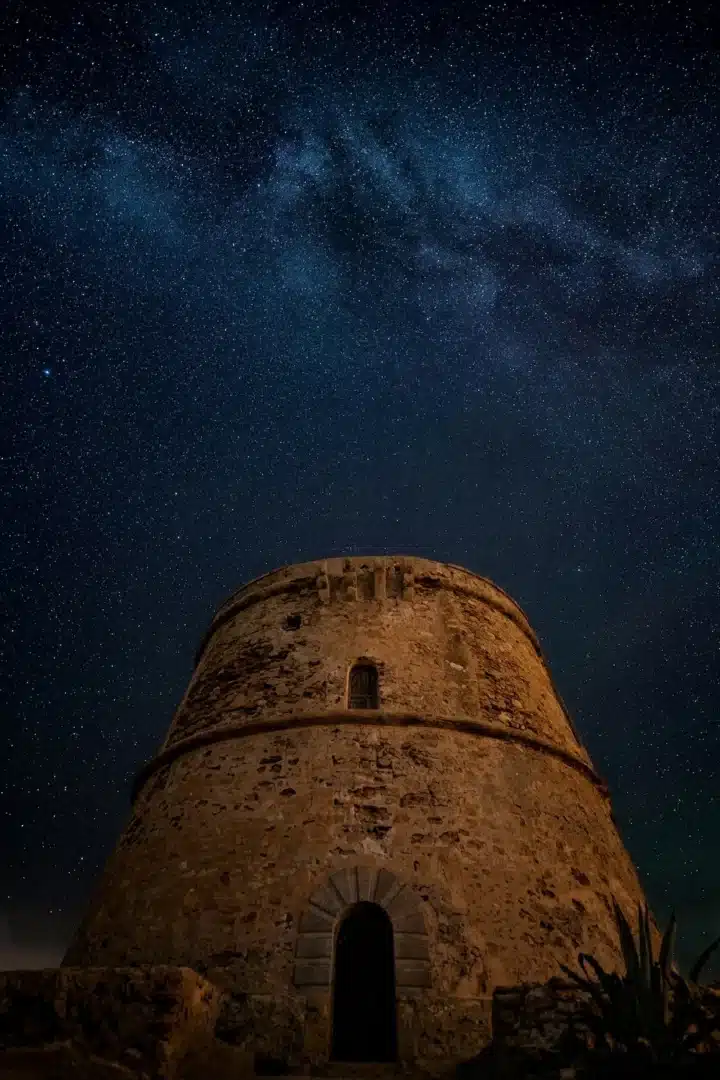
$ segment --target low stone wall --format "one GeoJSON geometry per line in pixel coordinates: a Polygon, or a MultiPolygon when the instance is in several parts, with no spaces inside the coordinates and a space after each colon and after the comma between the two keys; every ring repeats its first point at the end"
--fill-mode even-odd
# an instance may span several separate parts
{"type": "Polygon", "coordinates": [[[0,973],[0,1077],[5,1080],[15,1076],[60,1077],[141,1077],[150,1080],[174,1080],[184,1074],[185,1063],[211,1045],[222,995],[214,985],[189,969],[170,967],[141,968],[85,969],[68,968],[0,973]]]}
{"type": "MultiPolygon", "coordinates": [[[[328,1049],[331,1039],[331,997],[311,987],[306,995],[292,993],[268,995],[238,993],[230,987],[222,1004],[215,1032],[217,1042],[244,1054],[257,1075],[291,1073],[320,1077],[333,1072],[347,1077],[350,1065],[328,1062],[328,1049]]],[[[456,1064],[490,1041],[491,1002],[490,998],[473,1001],[439,997],[430,993],[414,994],[397,992],[398,1071],[431,1078],[453,1077],[456,1064]]],[[[209,976],[220,981],[220,973],[208,972],[209,976]]],[[[368,1066],[362,1065],[363,1077],[368,1066]]]]}
{"type": "Polygon", "coordinates": [[[406,1064],[406,1068],[427,1076],[437,1078],[454,1075],[456,1064],[490,1041],[492,999],[463,1000],[450,997],[443,999],[438,996],[398,997],[398,1046],[400,1057],[406,1064]]]}
{"type": "MultiPolygon", "coordinates": [[[[45,1080],[219,1080],[244,1080],[265,1075],[347,1076],[358,1071],[367,1080],[369,1067],[328,1062],[331,1005],[327,994],[241,994],[215,969],[202,976],[187,968],[152,966],[140,968],[68,968],[0,973],[0,1080],[34,1077],[45,1080]]],[[[397,996],[399,1063],[383,1067],[386,1073],[399,1072],[428,1080],[454,1076],[455,1065],[489,1041],[491,1000],[471,1002],[409,993],[397,996]]]]}
{"type": "MultiPolygon", "coordinates": [[[[590,995],[568,980],[553,978],[546,983],[497,988],[493,996],[492,1041],[485,1051],[459,1070],[461,1076],[502,1080],[518,1078],[542,1077],[546,1080],[571,1080],[582,1077],[612,1077],[616,1080],[630,1075],[635,1080],[642,1080],[638,1072],[621,1068],[622,1060],[618,1057],[606,1061],[602,1068],[586,1057],[582,1050],[586,1028],[577,1019],[579,1012],[592,1004],[590,995]]],[[[718,1022],[710,1041],[699,1048],[702,1053],[692,1056],[692,1071],[687,1061],[665,1068],[660,1066],[652,1075],[675,1079],[695,1077],[720,1077],[720,987],[702,988],[700,1000],[703,1011],[718,1022]]]]}
{"type": "Polygon", "coordinates": [[[307,1010],[306,999],[297,993],[259,995],[242,993],[229,989],[224,995],[215,1030],[216,1042],[229,1049],[232,1048],[248,1062],[248,1068],[269,1074],[283,1073],[298,1061],[302,1053],[307,1010]]]}
{"type": "MultiPolygon", "coordinates": [[[[215,982],[187,968],[153,966],[141,968],[59,969],[0,973],[0,1080],[234,1080],[251,1080],[254,1076],[292,1074],[319,1077],[374,1077],[378,1067],[327,1063],[327,1003],[321,1008],[306,995],[246,995],[224,990],[215,982]]],[[[459,1080],[494,1080],[537,1077],[558,1080],[592,1076],[580,1063],[577,1044],[568,1039],[571,1018],[590,1003],[588,993],[559,977],[546,983],[497,988],[491,1002],[463,1003],[407,997],[398,998],[399,1064],[381,1067],[382,1077],[401,1072],[409,1079],[453,1077],[458,1060],[466,1062],[456,1070],[459,1080]],[[484,1045],[485,1049],[470,1061],[469,1055],[484,1045]]],[[[720,987],[706,987],[702,993],[702,1007],[718,1020],[715,1035],[694,1061],[693,1077],[720,1077],[720,987]]],[[[613,1062],[609,1076],[619,1080],[618,1065],[613,1062]]],[[[685,1072],[670,1072],[662,1076],[685,1077],[685,1072]]]]}
{"type": "Polygon", "coordinates": [[[571,1065],[566,1045],[571,1017],[590,1003],[590,995],[567,980],[553,978],[543,985],[529,984],[510,988],[500,987],[495,990],[493,999],[492,1028],[493,1034],[492,1049],[493,1067],[497,1075],[523,1075],[530,1069],[549,1069],[556,1065],[558,1070],[571,1065]]]}

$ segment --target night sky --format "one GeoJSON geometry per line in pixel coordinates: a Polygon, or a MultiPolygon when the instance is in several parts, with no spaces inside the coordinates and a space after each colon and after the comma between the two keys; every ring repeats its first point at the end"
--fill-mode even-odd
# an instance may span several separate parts
{"type": "Polygon", "coordinates": [[[247,579],[286,563],[334,554],[416,553],[464,565],[498,582],[527,610],[586,746],[611,787],[616,816],[660,920],[677,908],[682,949],[694,956],[720,930],[719,433],[720,59],[711,50],[711,4],[624,4],[454,3],[132,3],[14,0],[1,6],[0,315],[2,330],[2,645],[0,967],[57,963],[128,813],[130,778],[161,741],[192,670],[192,655],[217,603],[247,579]]]}

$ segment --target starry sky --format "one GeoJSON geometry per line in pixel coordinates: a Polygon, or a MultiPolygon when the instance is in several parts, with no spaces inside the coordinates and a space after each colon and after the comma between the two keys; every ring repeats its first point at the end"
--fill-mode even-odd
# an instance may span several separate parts
{"type": "Polygon", "coordinates": [[[465,565],[497,581],[527,609],[587,748],[610,785],[620,827],[659,919],[677,909],[683,955],[695,955],[720,929],[719,461],[720,381],[717,362],[720,135],[720,59],[710,50],[711,4],[451,3],[331,0],[257,3],[9,0],[0,14],[0,325],[2,329],[2,724],[0,730],[0,967],[57,963],[128,813],[130,778],[159,744],[191,672],[193,653],[216,605],[244,580],[290,562],[332,554],[417,553],[465,565]]]}

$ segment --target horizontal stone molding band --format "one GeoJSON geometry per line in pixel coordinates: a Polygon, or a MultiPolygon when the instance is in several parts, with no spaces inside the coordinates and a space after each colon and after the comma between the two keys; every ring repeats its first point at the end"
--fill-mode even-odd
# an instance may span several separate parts
{"type": "Polygon", "coordinates": [[[215,743],[257,735],[304,728],[349,725],[400,727],[422,727],[447,730],[513,742],[556,758],[586,777],[605,798],[609,798],[607,785],[589,764],[581,758],[543,738],[507,728],[496,723],[468,718],[455,718],[428,716],[383,710],[354,709],[299,713],[283,717],[242,724],[226,725],[188,737],[165,748],[139,771],[133,785],[132,796],[133,802],[145,784],[155,772],[182,756],[215,743]]]}
{"type": "MultiPolygon", "coordinates": [[[[476,588],[445,580],[433,574],[423,573],[414,577],[414,587],[429,591],[442,590],[473,599],[490,607],[509,618],[528,639],[539,656],[544,660],[539,643],[525,615],[510,597],[487,579],[472,575],[481,587],[476,588]]],[[[308,575],[254,589],[239,596],[236,602],[231,602],[230,606],[220,610],[215,617],[196,652],[195,659],[196,667],[217,630],[242,611],[275,596],[305,593],[316,591],[317,576],[323,573],[318,567],[318,575],[308,575]]]]}

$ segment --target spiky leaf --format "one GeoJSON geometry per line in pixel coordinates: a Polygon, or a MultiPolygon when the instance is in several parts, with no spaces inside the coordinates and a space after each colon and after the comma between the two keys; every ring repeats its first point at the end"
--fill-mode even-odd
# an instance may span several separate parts
{"type": "Polygon", "coordinates": [[[659,956],[659,964],[663,979],[668,980],[673,960],[674,949],[677,929],[677,919],[673,911],[668,925],[663,936],[659,956]]]}
{"type": "Polygon", "coordinates": [[[651,984],[652,954],[652,943],[649,926],[649,914],[646,904],[644,909],[638,905],[638,936],[639,958],[639,977],[643,986],[650,988],[651,984]]]}
{"type": "Polygon", "coordinates": [[[562,971],[589,994],[590,1001],[579,1008],[577,1016],[594,1036],[595,1047],[611,1054],[623,1053],[626,1061],[676,1062],[695,1050],[709,1044],[718,1021],[707,1016],[698,989],[694,984],[703,966],[720,943],[720,939],[712,943],[697,960],[691,971],[692,986],[671,967],[677,927],[674,913],[663,936],[658,958],[654,958],[650,916],[647,905],[638,909],[637,943],[627,920],[619,905],[613,900],[620,942],[625,963],[625,973],[606,972],[600,963],[588,954],[579,954],[578,961],[584,974],[580,975],[561,964],[562,971]]]}
{"type": "Polygon", "coordinates": [[[627,975],[636,980],[639,969],[639,958],[632,930],[625,916],[616,901],[613,901],[614,911],[627,975]]]}
{"type": "Polygon", "coordinates": [[[702,970],[712,954],[720,944],[720,937],[714,941],[702,952],[693,965],[689,974],[689,978],[691,982],[697,982],[702,970]]]}

